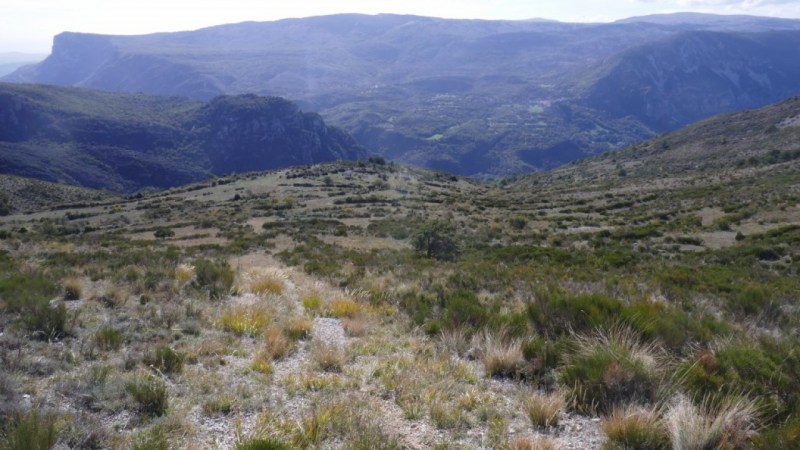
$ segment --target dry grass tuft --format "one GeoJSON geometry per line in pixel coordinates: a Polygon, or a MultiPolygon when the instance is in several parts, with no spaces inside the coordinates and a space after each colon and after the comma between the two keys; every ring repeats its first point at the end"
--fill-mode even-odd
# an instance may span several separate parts
{"type": "Polygon", "coordinates": [[[518,375],[521,371],[524,365],[524,355],[522,350],[521,343],[517,340],[508,339],[503,331],[493,334],[485,330],[478,338],[477,347],[487,375],[491,377],[512,377],[518,375]]]}
{"type": "Polygon", "coordinates": [[[184,285],[191,281],[195,276],[195,270],[193,266],[186,264],[179,264],[175,269],[174,274],[174,278],[180,285],[184,285]]]}
{"type": "Polygon", "coordinates": [[[63,291],[63,296],[64,300],[71,301],[77,300],[81,297],[83,288],[82,283],[80,279],[75,277],[70,277],[64,279],[62,283],[63,291]]]}
{"type": "Polygon", "coordinates": [[[311,358],[319,368],[321,370],[328,372],[341,372],[345,364],[347,357],[345,349],[339,347],[335,345],[326,343],[316,343],[311,349],[311,358]]]}
{"type": "Polygon", "coordinates": [[[311,320],[304,318],[295,318],[290,320],[285,326],[284,331],[289,338],[293,340],[301,340],[309,338],[313,327],[313,323],[311,320]]]}
{"type": "Polygon", "coordinates": [[[622,408],[617,408],[609,415],[602,418],[601,427],[608,437],[607,448],[617,448],[633,450],[669,450],[669,436],[657,410],[653,409],[646,409],[632,405],[622,408]]]}
{"type": "Polygon", "coordinates": [[[454,328],[452,329],[447,329],[442,331],[440,335],[440,341],[445,348],[459,356],[462,356],[466,354],[469,348],[469,343],[466,331],[462,328],[454,328]]]}
{"type": "Polygon", "coordinates": [[[566,406],[566,398],[563,392],[559,391],[554,391],[548,394],[537,392],[533,393],[525,402],[525,411],[534,426],[541,427],[546,427],[557,426],[560,419],[566,406]]]}
{"type": "Polygon", "coordinates": [[[719,404],[713,405],[711,400],[707,398],[698,406],[686,397],[681,395],[676,398],[668,408],[664,418],[672,443],[673,450],[688,450],[712,448],[729,448],[733,449],[744,448],[749,439],[755,435],[756,421],[760,412],[756,402],[740,397],[723,399],[719,404]]]}
{"type": "Polygon", "coordinates": [[[256,371],[256,372],[269,375],[273,373],[272,357],[266,352],[261,351],[253,359],[250,366],[252,370],[256,371]]]}
{"type": "Polygon", "coordinates": [[[268,328],[265,333],[265,352],[274,360],[283,359],[293,352],[295,348],[294,342],[286,335],[282,329],[278,328],[268,328]]]}
{"type": "Polygon", "coordinates": [[[508,450],[557,450],[561,448],[556,444],[554,440],[548,437],[540,437],[534,438],[531,436],[516,436],[508,442],[507,446],[508,450]]]}
{"type": "Polygon", "coordinates": [[[284,284],[282,280],[267,274],[263,274],[249,283],[249,292],[259,295],[264,295],[271,294],[278,295],[282,293],[284,289],[284,284]]]}
{"type": "Polygon", "coordinates": [[[360,304],[349,298],[339,298],[331,301],[327,307],[327,313],[331,316],[337,318],[352,318],[361,312],[362,309],[360,304]]]}
{"type": "Polygon", "coordinates": [[[357,337],[364,336],[368,331],[368,325],[365,319],[360,317],[354,318],[346,318],[342,319],[342,325],[347,336],[352,337],[357,337]]]}

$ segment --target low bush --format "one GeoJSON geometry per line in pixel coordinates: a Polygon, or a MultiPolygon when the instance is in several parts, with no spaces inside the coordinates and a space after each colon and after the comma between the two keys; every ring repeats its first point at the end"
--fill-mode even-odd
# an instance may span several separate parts
{"type": "Polygon", "coordinates": [[[166,384],[157,376],[147,372],[143,372],[135,375],[126,385],[126,390],[133,398],[137,405],[139,412],[148,416],[161,416],[166,413],[168,405],[168,394],[166,384]]]}
{"type": "Polygon", "coordinates": [[[639,335],[630,329],[616,328],[606,332],[597,332],[590,335],[580,336],[575,339],[576,352],[569,355],[567,363],[561,371],[560,379],[566,388],[572,389],[575,400],[575,406],[578,410],[609,412],[616,407],[633,402],[649,402],[655,399],[660,373],[657,347],[649,344],[643,344],[639,335]]]}
{"type": "Polygon", "coordinates": [[[110,326],[104,326],[95,333],[94,340],[98,348],[105,351],[115,351],[119,349],[124,341],[125,337],[121,332],[110,326]]]}
{"type": "Polygon", "coordinates": [[[62,303],[52,307],[47,299],[40,298],[29,302],[20,314],[20,320],[25,330],[29,332],[31,337],[35,339],[50,341],[60,339],[67,335],[67,312],[66,308],[62,303]]]}
{"type": "Polygon", "coordinates": [[[0,427],[0,449],[5,450],[48,450],[54,447],[58,439],[59,431],[57,425],[57,419],[54,415],[40,412],[37,408],[27,412],[14,414],[0,427]]]}
{"type": "Polygon", "coordinates": [[[227,262],[212,262],[205,259],[197,259],[194,264],[195,272],[195,279],[197,284],[200,288],[207,289],[211,298],[219,298],[229,293],[234,281],[234,274],[227,262]]]}
{"type": "Polygon", "coordinates": [[[181,373],[183,369],[184,357],[173,349],[167,346],[160,346],[151,353],[144,357],[143,362],[146,366],[165,374],[177,374],[181,373]]]}

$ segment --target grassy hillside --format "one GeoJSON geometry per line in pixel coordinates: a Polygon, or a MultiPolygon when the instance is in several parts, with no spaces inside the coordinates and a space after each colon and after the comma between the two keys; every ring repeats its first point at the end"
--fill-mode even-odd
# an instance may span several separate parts
{"type": "Polygon", "coordinates": [[[173,447],[268,448],[794,448],[799,430],[800,355],[798,338],[800,277],[800,159],[782,156],[796,141],[797,99],[770,108],[711,120],[633,148],[543,174],[491,185],[381,161],[325,164],[219,178],[117,203],[0,219],[0,300],[0,386],[6,441],[37,425],[41,436],[71,447],[158,448],[173,447]],[[18,412],[25,404],[38,414],[18,412]]]}
{"type": "Polygon", "coordinates": [[[81,204],[105,202],[119,200],[119,196],[105,191],[99,191],[61,184],[46,182],[39,180],[0,174],[0,215],[8,215],[18,213],[38,211],[50,208],[81,204]]]}

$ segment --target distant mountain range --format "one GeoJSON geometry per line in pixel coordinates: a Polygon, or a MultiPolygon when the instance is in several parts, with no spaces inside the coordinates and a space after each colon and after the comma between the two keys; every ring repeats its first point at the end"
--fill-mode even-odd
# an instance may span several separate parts
{"type": "Polygon", "coordinates": [[[455,20],[393,15],[340,15],[219,26],[195,31],[134,36],[115,36],[63,33],[55,37],[52,54],[42,63],[25,67],[6,77],[6,81],[78,86],[115,91],[185,96],[206,101],[220,94],[252,93],[287,97],[307,109],[316,110],[331,123],[347,130],[365,147],[396,160],[468,175],[500,175],[548,168],[585,156],[623,147],[714,114],[761,106],[800,93],[800,21],[746,16],[677,14],[634,18],[609,24],[578,24],[536,21],[455,20]]]}
{"type": "Polygon", "coordinates": [[[334,127],[327,127],[318,114],[302,112],[295,104],[280,98],[251,95],[221,96],[207,102],[179,98],[104,92],[78,88],[0,83],[0,173],[23,176],[121,192],[129,192],[148,187],[165,188],[233,172],[258,171],[282,167],[364,157],[367,153],[348,134],[334,127]]]}

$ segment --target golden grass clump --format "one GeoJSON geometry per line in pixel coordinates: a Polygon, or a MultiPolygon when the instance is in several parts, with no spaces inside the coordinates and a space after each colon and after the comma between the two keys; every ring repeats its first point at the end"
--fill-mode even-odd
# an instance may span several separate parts
{"type": "Polygon", "coordinates": [[[256,372],[269,375],[273,373],[272,356],[266,352],[261,351],[253,359],[250,366],[252,370],[256,372]]]}
{"type": "Polygon", "coordinates": [[[566,398],[564,393],[560,391],[554,391],[547,394],[536,392],[526,399],[524,406],[527,415],[534,426],[541,427],[548,427],[557,426],[566,406],[566,398]]]}
{"type": "Polygon", "coordinates": [[[346,361],[347,357],[345,349],[332,344],[324,343],[316,343],[311,350],[311,359],[315,362],[319,369],[328,372],[341,372],[346,361]]]}
{"type": "Polygon", "coordinates": [[[318,294],[314,293],[303,297],[301,301],[305,309],[312,311],[317,311],[321,308],[322,302],[321,298],[318,294]]]}
{"type": "Polygon", "coordinates": [[[329,315],[336,318],[352,318],[361,312],[361,305],[349,298],[339,298],[331,301],[328,306],[327,309],[329,315]]]}
{"type": "Polygon", "coordinates": [[[313,326],[313,322],[306,318],[295,318],[288,321],[284,327],[285,334],[292,340],[302,340],[310,337],[313,326]]]}
{"type": "Polygon", "coordinates": [[[226,331],[231,332],[239,336],[245,335],[253,337],[263,332],[272,317],[271,313],[266,307],[253,305],[254,306],[235,306],[228,309],[223,312],[220,319],[221,328],[226,331]]]}
{"type": "Polygon", "coordinates": [[[283,329],[274,327],[273,327],[266,330],[264,334],[265,338],[265,352],[274,360],[282,359],[286,357],[294,351],[295,346],[293,341],[286,336],[283,329]]]}
{"type": "Polygon", "coordinates": [[[62,283],[63,291],[63,296],[64,300],[71,301],[80,299],[82,294],[83,288],[82,283],[80,279],[75,277],[69,277],[64,279],[62,283]]]}
{"type": "Polygon", "coordinates": [[[501,332],[493,334],[485,330],[478,338],[477,346],[487,375],[491,377],[512,377],[520,373],[524,365],[524,356],[520,342],[516,340],[511,340],[506,338],[505,333],[501,332]]]}
{"type": "Polygon", "coordinates": [[[264,295],[271,294],[278,295],[282,293],[284,289],[284,284],[282,280],[273,277],[265,274],[253,280],[249,285],[250,292],[260,295],[264,295]]]}
{"type": "Polygon", "coordinates": [[[195,271],[194,267],[188,264],[179,264],[175,269],[174,274],[174,278],[179,284],[184,285],[191,281],[195,276],[195,271]]]}
{"type": "Polygon", "coordinates": [[[244,272],[239,278],[237,285],[237,290],[241,292],[247,292],[261,296],[268,295],[279,295],[283,293],[285,289],[285,281],[287,277],[285,273],[277,269],[256,267],[244,272]]]}
{"type": "Polygon", "coordinates": [[[670,448],[669,437],[657,410],[652,408],[648,409],[633,405],[620,408],[616,408],[608,415],[601,419],[601,427],[608,437],[607,448],[621,448],[633,450],[666,450],[670,448]]]}

